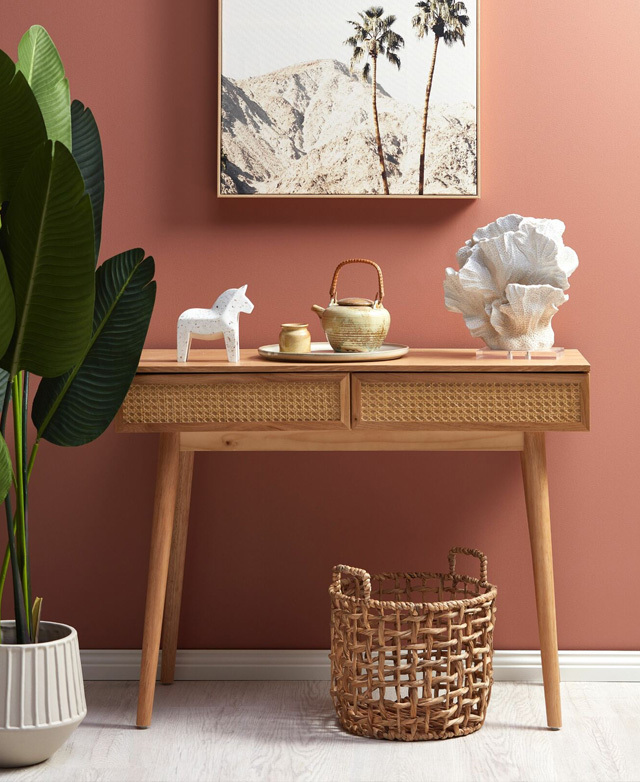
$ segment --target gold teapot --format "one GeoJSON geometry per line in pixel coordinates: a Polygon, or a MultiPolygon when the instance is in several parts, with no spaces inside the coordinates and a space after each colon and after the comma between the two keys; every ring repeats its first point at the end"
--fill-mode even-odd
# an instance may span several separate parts
{"type": "Polygon", "coordinates": [[[330,345],[337,352],[357,353],[374,351],[382,345],[387,335],[390,324],[390,314],[382,305],[384,290],[382,272],[379,266],[371,260],[355,258],[343,261],[336,267],[330,290],[330,301],[328,307],[313,305],[312,310],[318,314],[330,345]],[[378,293],[375,300],[353,297],[337,300],[337,284],[339,272],[342,267],[353,263],[365,263],[373,266],[378,272],[378,293]]]}

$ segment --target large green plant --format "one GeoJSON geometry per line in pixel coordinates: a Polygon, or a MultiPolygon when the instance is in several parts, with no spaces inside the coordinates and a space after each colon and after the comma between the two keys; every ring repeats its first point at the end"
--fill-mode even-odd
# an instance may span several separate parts
{"type": "Polygon", "coordinates": [[[154,261],[140,249],[128,250],[105,261],[96,269],[101,236],[104,178],[100,137],[94,117],[79,101],[70,102],[69,85],[55,44],[41,26],[33,26],[20,41],[17,63],[0,50],[0,502],[4,502],[8,539],[0,570],[0,603],[9,569],[12,577],[17,638],[18,643],[36,642],[41,600],[32,597],[29,549],[28,488],[39,444],[43,439],[62,446],[78,446],[99,437],[112,420],[132,383],[155,301],[154,261]],[[36,435],[28,438],[29,388],[34,375],[40,379],[31,410],[36,435]],[[11,432],[12,455],[5,439],[7,426],[11,432]]]}

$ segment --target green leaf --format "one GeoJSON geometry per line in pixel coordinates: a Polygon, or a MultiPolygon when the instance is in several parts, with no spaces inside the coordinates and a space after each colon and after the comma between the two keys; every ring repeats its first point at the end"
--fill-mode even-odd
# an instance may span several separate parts
{"type": "Polygon", "coordinates": [[[134,249],[120,254],[104,262],[96,271],[96,297],[92,340],[84,356],[73,370],[58,378],[42,380],[33,403],[32,418],[39,436],[57,445],[74,446],[85,444],[100,436],[110,423],[120,407],[135,375],[155,301],[154,262],[152,257],[145,258],[143,249],[134,249]]]}
{"type": "Polygon", "coordinates": [[[10,490],[12,482],[12,464],[8,448],[4,438],[0,434],[0,502],[4,502],[10,490]]]}
{"type": "Polygon", "coordinates": [[[17,67],[24,75],[30,85],[40,107],[49,139],[62,142],[70,151],[72,141],[69,85],[60,57],[54,44],[46,30],[41,25],[34,25],[26,32],[19,43],[17,67]]]}
{"type": "Polygon", "coordinates": [[[13,61],[4,52],[0,50],[0,203],[10,200],[14,185],[24,166],[37,146],[46,140],[45,125],[36,99],[23,75],[17,71],[13,61]]]}
{"type": "Polygon", "coordinates": [[[12,336],[15,323],[15,302],[2,252],[0,252],[0,355],[3,355],[10,342],[12,336]]]}
{"type": "Polygon", "coordinates": [[[71,105],[72,133],[72,152],[84,179],[86,190],[91,200],[93,213],[95,244],[95,257],[97,263],[101,238],[102,218],[104,195],[104,174],[101,142],[98,128],[91,110],[87,108],[78,100],[74,100],[71,105]]]}
{"type": "Polygon", "coordinates": [[[85,194],[82,176],[70,152],[59,142],[47,141],[32,154],[15,187],[11,204],[2,228],[2,246],[16,305],[16,324],[13,337],[6,353],[0,360],[0,365],[14,376],[21,368],[45,377],[56,376],[70,369],[83,354],[91,335],[94,294],[94,266],[93,221],[89,197],[85,194]]]}

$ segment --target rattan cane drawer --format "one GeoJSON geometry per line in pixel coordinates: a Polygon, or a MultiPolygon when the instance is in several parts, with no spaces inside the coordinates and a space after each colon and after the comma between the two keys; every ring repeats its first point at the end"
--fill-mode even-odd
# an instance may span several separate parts
{"type": "Polygon", "coordinates": [[[369,428],[446,429],[511,429],[521,431],[548,430],[588,430],[588,375],[583,373],[552,374],[548,373],[489,374],[401,373],[355,373],[352,377],[352,426],[369,428]]]}
{"type": "Polygon", "coordinates": [[[203,375],[137,375],[123,403],[117,423],[119,431],[181,431],[216,430],[321,429],[350,428],[349,374],[340,373],[304,375],[286,374],[250,374],[242,375],[223,374],[203,375]]]}

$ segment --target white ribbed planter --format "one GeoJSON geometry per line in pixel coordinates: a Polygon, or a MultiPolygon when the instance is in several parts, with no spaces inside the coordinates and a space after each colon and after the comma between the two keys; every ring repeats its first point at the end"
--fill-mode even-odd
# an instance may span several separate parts
{"type": "Polygon", "coordinates": [[[0,647],[0,767],[14,767],[31,765],[44,761],[60,748],[86,715],[86,705],[76,629],[66,625],[50,622],[41,622],[38,644],[15,644],[15,625],[13,621],[2,621],[2,643],[0,647]]]}

